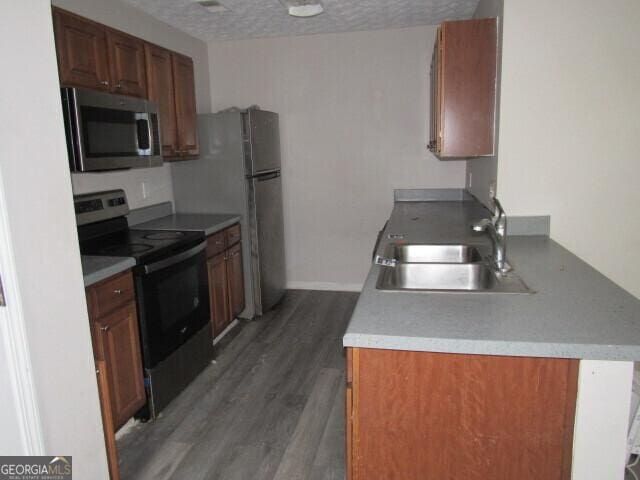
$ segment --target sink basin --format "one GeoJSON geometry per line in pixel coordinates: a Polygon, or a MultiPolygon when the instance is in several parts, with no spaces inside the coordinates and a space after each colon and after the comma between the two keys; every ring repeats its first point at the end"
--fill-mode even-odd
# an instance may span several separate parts
{"type": "Polygon", "coordinates": [[[476,247],[465,245],[443,244],[389,244],[385,251],[384,257],[394,259],[400,263],[472,263],[481,261],[482,257],[476,247]]]}
{"type": "Polygon", "coordinates": [[[518,276],[511,272],[505,275],[497,275],[485,262],[475,263],[399,263],[394,267],[382,267],[378,280],[376,288],[380,290],[397,290],[466,292],[509,293],[533,293],[518,276]]]}

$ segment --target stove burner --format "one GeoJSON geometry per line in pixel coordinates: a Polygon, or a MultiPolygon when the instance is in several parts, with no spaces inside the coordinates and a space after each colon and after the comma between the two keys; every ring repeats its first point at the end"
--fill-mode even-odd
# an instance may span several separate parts
{"type": "Polygon", "coordinates": [[[150,240],[170,240],[179,238],[185,235],[184,233],[179,231],[164,231],[160,232],[152,233],[143,236],[143,238],[150,240]]]}
{"type": "Polygon", "coordinates": [[[143,244],[121,244],[119,245],[112,245],[101,249],[100,253],[104,255],[113,254],[118,254],[115,256],[131,256],[132,254],[144,252],[152,249],[153,247],[149,245],[143,244]]]}

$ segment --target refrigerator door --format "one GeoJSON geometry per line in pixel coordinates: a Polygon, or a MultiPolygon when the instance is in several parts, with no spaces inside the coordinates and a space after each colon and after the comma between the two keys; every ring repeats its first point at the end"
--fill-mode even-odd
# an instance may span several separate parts
{"type": "Polygon", "coordinates": [[[245,146],[245,157],[246,175],[249,176],[257,175],[264,172],[280,169],[280,156],[279,129],[278,114],[271,112],[259,110],[249,110],[244,117],[244,133],[246,141],[245,146]]]}
{"type": "Polygon", "coordinates": [[[284,294],[286,284],[285,269],[284,237],[281,178],[279,170],[266,174],[248,179],[250,199],[250,231],[252,239],[253,285],[254,297],[256,308],[256,315],[261,315],[278,303],[284,294]]]}

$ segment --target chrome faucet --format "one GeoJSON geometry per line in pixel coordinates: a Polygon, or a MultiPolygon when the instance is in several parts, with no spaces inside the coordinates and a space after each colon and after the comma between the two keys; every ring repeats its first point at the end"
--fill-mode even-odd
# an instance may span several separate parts
{"type": "Polygon", "coordinates": [[[483,219],[472,225],[472,229],[477,232],[486,232],[492,241],[492,251],[493,249],[492,259],[494,268],[501,273],[505,273],[511,270],[512,268],[507,261],[506,256],[507,216],[498,199],[494,197],[493,201],[495,206],[495,211],[492,219],[483,219]]]}

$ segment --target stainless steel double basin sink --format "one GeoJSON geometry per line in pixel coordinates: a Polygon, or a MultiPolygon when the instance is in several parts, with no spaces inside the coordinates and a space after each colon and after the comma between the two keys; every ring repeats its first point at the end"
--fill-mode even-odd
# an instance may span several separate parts
{"type": "Polygon", "coordinates": [[[380,290],[403,291],[463,292],[504,293],[519,293],[524,294],[533,293],[514,272],[498,273],[491,265],[488,256],[482,254],[478,247],[467,245],[439,244],[401,244],[391,243],[385,248],[384,259],[387,265],[381,267],[376,288],[380,290]]]}

